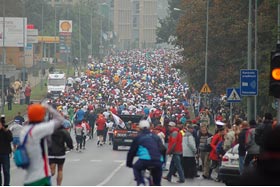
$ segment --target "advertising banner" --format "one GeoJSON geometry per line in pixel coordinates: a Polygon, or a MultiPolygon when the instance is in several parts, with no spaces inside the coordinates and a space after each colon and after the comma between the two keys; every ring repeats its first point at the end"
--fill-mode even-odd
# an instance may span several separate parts
{"type": "Polygon", "coordinates": [[[4,47],[2,46],[4,45],[6,47],[24,47],[24,43],[26,46],[27,42],[27,18],[13,17],[5,17],[5,23],[3,23],[4,21],[3,17],[0,17],[0,47],[4,47]],[[5,26],[5,32],[4,34],[3,29],[5,26]],[[4,40],[4,44],[3,43],[3,39],[4,40]]]}

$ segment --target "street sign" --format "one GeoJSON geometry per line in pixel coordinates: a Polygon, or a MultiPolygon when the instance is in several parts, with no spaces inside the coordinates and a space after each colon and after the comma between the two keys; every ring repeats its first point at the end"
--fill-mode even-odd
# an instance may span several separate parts
{"type": "Polygon", "coordinates": [[[231,103],[232,102],[240,102],[241,100],[240,89],[238,88],[227,88],[227,102],[231,103]]]}
{"type": "Polygon", "coordinates": [[[240,71],[240,85],[241,95],[248,96],[254,96],[258,95],[258,71],[253,69],[243,69],[241,70],[240,71]]]}
{"type": "Polygon", "coordinates": [[[211,90],[207,83],[205,83],[202,88],[200,92],[201,93],[211,93],[211,90]]]}

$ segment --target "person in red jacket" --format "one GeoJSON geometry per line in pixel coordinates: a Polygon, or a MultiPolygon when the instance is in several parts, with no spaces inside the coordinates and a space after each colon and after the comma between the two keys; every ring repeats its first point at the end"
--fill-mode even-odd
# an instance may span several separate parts
{"type": "MultiPolygon", "coordinates": [[[[219,142],[223,140],[223,137],[225,132],[224,127],[219,127],[217,128],[217,132],[215,135],[214,134],[210,144],[211,148],[212,148],[210,153],[209,157],[211,161],[211,164],[209,172],[209,179],[213,179],[211,177],[212,172],[214,169],[219,167],[219,155],[217,153],[216,148],[219,142]]],[[[217,179],[214,179],[218,181],[219,181],[218,177],[217,179]]]]}
{"type": "Polygon", "coordinates": [[[99,139],[98,138],[97,145],[98,145],[102,146],[104,142],[103,143],[104,132],[106,125],[106,120],[104,116],[105,115],[100,114],[99,115],[96,121],[97,131],[97,135],[99,139]]]}
{"type": "Polygon", "coordinates": [[[177,125],[173,122],[169,122],[168,126],[169,128],[170,133],[168,142],[167,155],[171,155],[172,153],[172,157],[168,174],[164,177],[162,177],[170,182],[171,182],[171,178],[173,174],[175,174],[176,171],[178,171],[179,177],[179,181],[178,179],[177,183],[184,183],[185,181],[184,173],[182,167],[181,163],[182,151],[182,134],[178,131],[180,131],[179,128],[175,127],[177,125]]]}

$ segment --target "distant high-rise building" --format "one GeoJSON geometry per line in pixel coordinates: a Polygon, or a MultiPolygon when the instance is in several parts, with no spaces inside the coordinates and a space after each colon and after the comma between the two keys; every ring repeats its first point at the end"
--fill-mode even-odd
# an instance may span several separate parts
{"type": "Polygon", "coordinates": [[[63,4],[63,5],[67,4],[72,5],[79,2],[79,0],[47,0],[48,3],[52,5],[51,6],[59,5],[63,4]]]}
{"type": "Polygon", "coordinates": [[[121,49],[138,48],[150,48],[148,47],[154,48],[156,45],[156,30],[158,23],[158,1],[168,1],[166,0],[114,0],[114,32],[116,33],[118,40],[117,46],[121,49]]]}

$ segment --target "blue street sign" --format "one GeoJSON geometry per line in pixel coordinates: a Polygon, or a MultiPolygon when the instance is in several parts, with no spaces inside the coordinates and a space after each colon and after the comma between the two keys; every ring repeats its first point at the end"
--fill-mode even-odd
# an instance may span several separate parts
{"type": "Polygon", "coordinates": [[[231,103],[232,102],[240,102],[241,100],[240,89],[238,88],[227,88],[227,102],[231,103]]]}
{"type": "Polygon", "coordinates": [[[243,69],[241,70],[240,71],[240,85],[241,95],[248,96],[254,96],[258,95],[258,71],[253,69],[243,69]]]}

